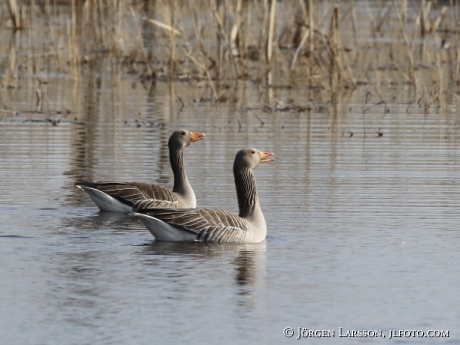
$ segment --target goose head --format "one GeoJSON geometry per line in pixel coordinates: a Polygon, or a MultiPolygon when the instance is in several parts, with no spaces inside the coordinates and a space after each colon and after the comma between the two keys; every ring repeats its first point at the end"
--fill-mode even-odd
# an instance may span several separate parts
{"type": "Polygon", "coordinates": [[[254,169],[260,165],[274,161],[273,156],[275,156],[274,152],[269,152],[261,151],[257,149],[253,148],[248,148],[239,151],[236,155],[234,163],[234,168],[239,167],[243,168],[254,169]]]}
{"type": "Polygon", "coordinates": [[[200,140],[205,138],[205,134],[203,133],[192,132],[187,130],[180,130],[173,132],[169,139],[168,146],[171,148],[183,148],[190,145],[192,143],[200,140]]]}

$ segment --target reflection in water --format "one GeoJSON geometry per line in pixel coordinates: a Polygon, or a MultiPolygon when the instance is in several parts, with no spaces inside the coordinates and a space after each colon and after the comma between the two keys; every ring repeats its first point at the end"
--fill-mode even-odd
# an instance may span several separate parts
{"type": "Polygon", "coordinates": [[[237,283],[237,284],[241,285],[254,284],[254,274],[255,264],[253,259],[254,251],[241,251],[238,256],[234,261],[234,263],[237,268],[237,274],[235,278],[237,283]]]}
{"type": "Polygon", "coordinates": [[[196,242],[172,242],[158,241],[154,240],[150,245],[143,250],[144,255],[155,255],[159,256],[166,255],[177,255],[185,257],[189,255],[197,256],[199,258],[212,258],[214,254],[216,254],[214,249],[212,246],[196,242]]]}
{"type": "MultiPolygon", "coordinates": [[[[173,256],[179,260],[184,261],[191,260],[189,261],[203,260],[215,260],[218,258],[227,258],[230,256],[236,256],[231,262],[235,271],[235,283],[239,286],[258,286],[263,285],[265,272],[266,248],[266,242],[254,244],[212,244],[180,242],[171,242],[155,241],[142,252],[147,255],[153,255],[163,257],[173,256]]],[[[241,295],[251,294],[253,290],[240,290],[241,295]]]]}
{"type": "Polygon", "coordinates": [[[78,234],[85,236],[91,236],[98,229],[109,229],[115,233],[118,232],[124,232],[130,230],[138,229],[142,231],[138,221],[134,220],[130,215],[116,212],[101,212],[96,208],[91,209],[91,213],[77,216],[75,215],[69,216],[61,219],[61,226],[58,227],[59,232],[63,234],[68,233],[68,229],[78,229],[78,234]]]}

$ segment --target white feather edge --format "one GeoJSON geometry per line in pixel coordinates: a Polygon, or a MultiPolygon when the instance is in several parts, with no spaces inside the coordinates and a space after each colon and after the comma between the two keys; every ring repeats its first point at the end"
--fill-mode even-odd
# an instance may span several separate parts
{"type": "Polygon", "coordinates": [[[96,189],[90,187],[77,185],[77,187],[85,191],[100,210],[104,211],[117,212],[130,213],[132,210],[132,208],[107,194],[96,189]]]}
{"type": "Polygon", "coordinates": [[[133,212],[130,214],[141,220],[156,240],[165,241],[181,242],[188,241],[188,242],[197,240],[197,235],[184,230],[178,228],[164,222],[154,217],[145,214],[133,212]]]}

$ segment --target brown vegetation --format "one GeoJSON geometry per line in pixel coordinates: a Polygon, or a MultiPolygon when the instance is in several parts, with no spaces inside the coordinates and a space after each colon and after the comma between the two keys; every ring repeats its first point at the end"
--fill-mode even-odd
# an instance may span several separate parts
{"type": "Polygon", "coordinates": [[[382,103],[386,104],[384,88],[410,84],[411,103],[443,107],[456,96],[459,81],[458,4],[452,1],[348,1],[293,0],[289,1],[263,0],[187,0],[176,1],[162,0],[113,1],[103,0],[33,0],[26,3],[20,0],[10,0],[1,7],[0,26],[12,28],[9,47],[2,49],[3,87],[15,88],[17,79],[23,74],[31,74],[36,81],[37,108],[42,105],[41,87],[50,73],[68,73],[76,80],[86,73],[110,68],[134,75],[143,83],[166,80],[194,81],[203,80],[208,87],[208,95],[204,98],[216,103],[235,99],[235,84],[243,81],[268,89],[276,107],[276,90],[287,88],[303,88],[311,90],[324,90],[330,97],[328,101],[333,104],[339,103],[343,95],[363,87],[382,103]]]}

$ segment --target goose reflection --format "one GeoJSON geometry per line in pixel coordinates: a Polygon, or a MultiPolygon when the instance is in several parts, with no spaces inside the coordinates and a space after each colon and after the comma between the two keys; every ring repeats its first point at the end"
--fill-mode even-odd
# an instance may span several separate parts
{"type": "Polygon", "coordinates": [[[98,233],[103,233],[108,231],[113,234],[120,234],[134,231],[139,233],[143,233],[146,231],[141,227],[140,222],[136,221],[122,213],[106,212],[94,211],[94,208],[82,208],[76,210],[66,217],[61,217],[59,220],[59,226],[53,230],[53,234],[58,234],[69,235],[69,229],[75,229],[71,232],[72,235],[79,234],[82,236],[91,237],[98,233]]]}
{"type": "MultiPolygon", "coordinates": [[[[149,246],[144,249],[143,254],[166,257],[172,256],[179,257],[179,262],[187,262],[189,267],[194,266],[193,261],[198,265],[202,266],[207,260],[218,260],[219,265],[229,263],[229,268],[233,268],[235,284],[239,287],[250,286],[264,286],[265,276],[266,248],[266,242],[251,244],[205,244],[196,242],[172,242],[154,241],[149,246]]],[[[251,294],[253,290],[243,289],[239,289],[238,293],[242,295],[251,294]]],[[[158,260],[151,260],[152,265],[158,264],[158,260]]]]}
{"type": "Polygon", "coordinates": [[[253,250],[243,250],[239,252],[237,257],[233,261],[234,266],[235,264],[237,275],[236,273],[235,279],[237,284],[242,286],[247,285],[257,285],[256,279],[257,275],[257,267],[256,263],[255,258],[257,252],[253,250]]]}

